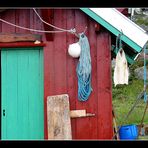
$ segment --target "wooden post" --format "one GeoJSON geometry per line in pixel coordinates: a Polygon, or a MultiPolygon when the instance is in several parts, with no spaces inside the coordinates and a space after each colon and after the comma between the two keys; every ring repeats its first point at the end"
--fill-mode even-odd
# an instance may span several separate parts
{"type": "Polygon", "coordinates": [[[116,121],[115,111],[114,113],[114,108],[112,106],[112,111],[113,119],[114,129],[113,127],[114,131],[114,134],[117,140],[121,139],[119,137],[119,135],[116,121]]]}

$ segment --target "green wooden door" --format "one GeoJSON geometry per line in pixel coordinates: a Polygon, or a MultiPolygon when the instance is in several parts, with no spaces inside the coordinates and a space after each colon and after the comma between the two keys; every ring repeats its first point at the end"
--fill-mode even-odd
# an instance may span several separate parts
{"type": "Polygon", "coordinates": [[[43,52],[42,47],[35,47],[33,48],[6,48],[2,49],[1,54],[1,81],[2,79],[1,85],[2,93],[1,97],[2,103],[1,111],[2,115],[1,114],[2,122],[2,130],[1,137],[2,135],[2,140],[7,139],[16,139],[14,140],[20,139],[27,140],[36,139],[36,140],[40,139],[44,139],[44,122],[43,87],[43,52]]]}

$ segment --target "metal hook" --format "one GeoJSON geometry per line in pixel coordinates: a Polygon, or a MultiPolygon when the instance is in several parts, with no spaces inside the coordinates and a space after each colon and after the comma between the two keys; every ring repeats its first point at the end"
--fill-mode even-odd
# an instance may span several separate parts
{"type": "Polygon", "coordinates": [[[120,38],[123,34],[123,32],[121,28],[120,38]]]}
{"type": "MultiPolygon", "coordinates": [[[[73,33],[76,37],[80,38],[80,36],[78,32],[77,34],[75,27],[74,29],[74,33],[73,33]]],[[[83,32],[84,35],[87,29],[87,26],[86,26],[83,32]]]]}
{"type": "Polygon", "coordinates": [[[87,26],[86,26],[83,32],[85,33],[87,29],[87,26]]]}

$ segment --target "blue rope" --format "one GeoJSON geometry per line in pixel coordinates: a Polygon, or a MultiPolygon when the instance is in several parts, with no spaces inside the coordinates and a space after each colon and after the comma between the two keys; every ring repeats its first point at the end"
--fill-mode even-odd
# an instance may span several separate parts
{"type": "Polygon", "coordinates": [[[147,78],[147,74],[146,61],[146,56],[145,58],[146,54],[146,44],[144,47],[144,102],[147,102],[147,95],[146,91],[147,81],[146,83],[147,78]]]}
{"type": "Polygon", "coordinates": [[[84,101],[88,100],[89,95],[90,95],[92,90],[91,83],[91,61],[90,50],[90,46],[87,38],[84,33],[81,33],[80,35],[79,42],[81,49],[80,57],[79,60],[76,71],[77,72],[78,82],[78,100],[80,101],[84,101]]]}
{"type": "Polygon", "coordinates": [[[115,49],[116,55],[118,52],[122,47],[122,39],[121,41],[122,34],[119,34],[116,38],[116,45],[115,49]],[[118,46],[118,44],[119,44],[119,45],[118,46]]]}

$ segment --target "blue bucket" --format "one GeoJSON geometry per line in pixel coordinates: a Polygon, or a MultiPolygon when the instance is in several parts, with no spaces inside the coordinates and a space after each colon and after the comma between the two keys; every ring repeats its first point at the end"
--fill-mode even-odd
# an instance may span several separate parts
{"type": "Polygon", "coordinates": [[[125,140],[134,140],[138,138],[138,127],[135,125],[123,125],[125,126],[121,126],[119,130],[119,134],[121,141],[122,139],[125,140]]]}

